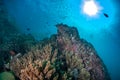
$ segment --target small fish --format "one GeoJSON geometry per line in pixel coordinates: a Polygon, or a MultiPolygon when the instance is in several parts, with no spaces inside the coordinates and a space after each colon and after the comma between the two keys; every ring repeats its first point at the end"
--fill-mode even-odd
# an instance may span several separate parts
{"type": "Polygon", "coordinates": [[[110,17],[107,15],[109,14],[103,13],[106,18],[110,17]]]}
{"type": "Polygon", "coordinates": [[[30,31],[30,28],[25,29],[28,31],[30,31]]]}

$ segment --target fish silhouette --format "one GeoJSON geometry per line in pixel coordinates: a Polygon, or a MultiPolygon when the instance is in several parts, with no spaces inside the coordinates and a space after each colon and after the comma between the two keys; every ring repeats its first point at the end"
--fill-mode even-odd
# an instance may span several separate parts
{"type": "Polygon", "coordinates": [[[30,31],[30,28],[25,29],[28,31],[30,31]]]}
{"type": "Polygon", "coordinates": [[[103,13],[106,18],[110,17],[107,15],[109,14],[103,13]]]}

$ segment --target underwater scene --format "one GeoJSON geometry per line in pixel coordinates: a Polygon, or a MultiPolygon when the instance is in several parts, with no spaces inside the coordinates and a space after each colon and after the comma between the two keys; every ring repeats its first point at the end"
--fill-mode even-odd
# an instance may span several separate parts
{"type": "Polygon", "coordinates": [[[0,0],[0,80],[120,80],[120,14],[120,1],[118,0],[0,0]]]}

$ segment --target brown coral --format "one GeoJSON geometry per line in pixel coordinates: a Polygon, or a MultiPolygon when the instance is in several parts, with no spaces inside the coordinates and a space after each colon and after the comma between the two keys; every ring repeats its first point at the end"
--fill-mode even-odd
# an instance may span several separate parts
{"type": "Polygon", "coordinates": [[[21,80],[22,79],[24,80],[23,78],[23,74],[25,78],[26,76],[25,80],[29,74],[29,76],[31,76],[30,78],[34,77],[33,76],[33,75],[37,75],[37,76],[41,74],[38,74],[39,71],[41,71],[38,69],[42,68],[46,70],[43,70],[44,76],[46,73],[46,77],[49,77],[51,73],[54,72],[55,68],[53,71],[51,70],[49,71],[48,69],[51,65],[52,62],[54,62],[56,55],[56,51],[58,50],[54,50],[52,53],[52,49],[50,44],[49,44],[45,46],[41,49],[37,49],[41,46],[36,46],[34,49],[33,47],[34,51],[32,49],[30,52],[19,59],[15,60],[14,59],[11,63],[12,66],[11,69],[14,70],[14,71],[18,77],[19,75],[21,80]],[[47,62],[46,64],[47,65],[43,67],[44,64],[42,63],[44,63],[47,62]],[[37,72],[37,73],[37,74],[33,74],[35,73],[37,72]],[[35,71],[34,73],[32,72],[35,71]],[[52,58],[53,57],[55,58],[52,58]],[[26,62],[28,63],[25,63],[26,62]],[[14,65],[15,64],[17,65],[14,65]]]}
{"type": "Polygon", "coordinates": [[[37,60],[34,62],[29,63],[28,67],[27,65],[26,68],[21,70],[20,79],[23,80],[49,80],[54,73],[55,73],[55,69],[50,63],[50,61],[45,62],[47,61],[42,61],[42,62],[37,60]],[[46,64],[47,65],[43,66],[44,62],[46,64]]]}

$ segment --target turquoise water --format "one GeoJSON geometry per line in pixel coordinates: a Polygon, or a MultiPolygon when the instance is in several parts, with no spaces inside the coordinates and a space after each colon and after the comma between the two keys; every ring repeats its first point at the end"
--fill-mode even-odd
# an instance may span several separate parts
{"type": "Polygon", "coordinates": [[[112,79],[113,80],[120,80],[120,63],[119,65],[120,57],[120,40],[119,36],[120,32],[119,19],[119,0],[118,2],[114,0],[94,0],[98,2],[98,3],[102,8],[102,9],[95,17],[91,17],[83,13],[82,8],[83,10],[83,0],[57,0],[59,1],[53,0],[5,0],[6,7],[7,7],[10,18],[11,19],[16,22],[16,24],[20,27],[18,27],[22,33],[30,34],[28,33],[30,33],[34,35],[36,39],[40,40],[46,37],[48,37],[52,34],[56,33],[56,29],[55,25],[58,23],[64,23],[69,25],[70,26],[76,26],[79,31],[80,36],[88,41],[93,44],[98,53],[99,57],[100,56],[107,67],[109,72],[112,79]],[[107,19],[103,14],[103,13],[107,13],[109,16],[107,19]]]}

